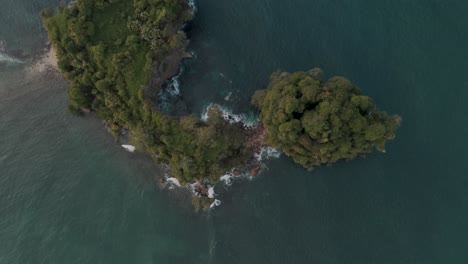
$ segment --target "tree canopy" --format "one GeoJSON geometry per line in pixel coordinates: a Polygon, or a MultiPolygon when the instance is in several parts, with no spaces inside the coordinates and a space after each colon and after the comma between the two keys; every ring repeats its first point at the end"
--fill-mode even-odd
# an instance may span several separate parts
{"type": "Polygon", "coordinates": [[[350,160],[367,153],[371,152],[374,147],[380,151],[385,152],[385,142],[395,137],[394,131],[399,125],[401,119],[397,116],[389,116],[384,112],[378,111],[371,98],[362,94],[361,90],[344,77],[334,77],[325,82],[321,80],[323,74],[320,69],[314,69],[308,72],[284,73],[277,72],[272,75],[268,89],[257,91],[251,101],[261,112],[260,118],[267,131],[267,136],[266,140],[268,144],[281,149],[296,162],[309,169],[327,163],[333,163],[343,159],[350,160]]]}
{"type": "MultiPolygon", "coordinates": [[[[172,76],[164,70],[172,62],[179,63],[187,43],[185,34],[180,30],[185,22],[192,17],[186,0],[77,0],[68,8],[60,8],[55,12],[50,9],[42,11],[42,18],[52,44],[57,53],[59,69],[70,82],[69,94],[70,98],[69,109],[77,113],[86,109],[96,112],[98,116],[105,120],[116,136],[123,131],[130,131],[130,140],[136,141],[143,151],[150,153],[157,161],[170,165],[173,175],[182,183],[206,179],[214,183],[222,175],[233,168],[243,166],[253,157],[252,148],[246,147],[247,134],[239,124],[231,124],[223,119],[219,108],[212,106],[206,123],[191,115],[177,118],[165,114],[158,110],[147,94],[156,92],[148,89],[157,80],[155,89],[160,89],[161,82],[172,76]]],[[[253,102],[261,111],[261,120],[267,132],[266,144],[280,148],[297,162],[310,169],[324,163],[336,162],[341,159],[352,159],[363,154],[370,153],[374,147],[383,152],[386,140],[394,138],[394,132],[401,119],[396,116],[389,117],[383,112],[378,111],[372,100],[345,78],[336,77],[322,83],[320,70],[315,69],[308,72],[286,73],[274,73],[268,89],[258,91],[253,98],[253,102]]]]}
{"type": "Polygon", "coordinates": [[[42,11],[42,18],[52,44],[57,53],[59,69],[70,82],[69,94],[70,98],[69,109],[77,113],[85,109],[90,109],[107,122],[116,136],[124,130],[130,131],[131,139],[138,142],[141,147],[159,161],[170,165],[173,175],[183,183],[206,179],[213,181],[231,169],[245,162],[249,155],[243,147],[245,132],[237,125],[232,125],[220,118],[221,112],[216,108],[211,108],[209,122],[203,122],[192,116],[177,118],[165,114],[158,110],[146,95],[148,91],[153,93],[161,87],[154,87],[153,91],[148,90],[152,78],[164,78],[154,72],[155,65],[159,65],[170,56],[177,66],[180,61],[179,55],[184,51],[187,43],[185,34],[180,30],[185,22],[191,18],[191,12],[186,0],[78,0],[68,8],[60,8],[55,12],[50,9],[42,11]]]}

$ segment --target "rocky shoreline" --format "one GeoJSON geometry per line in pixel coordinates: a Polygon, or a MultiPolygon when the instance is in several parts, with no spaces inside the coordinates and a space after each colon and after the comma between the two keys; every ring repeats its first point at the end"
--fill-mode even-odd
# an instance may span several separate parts
{"type": "MultiPolygon", "coordinates": [[[[49,38],[60,56],[61,71],[71,84],[69,91],[70,99],[69,110],[77,114],[87,114],[95,111],[103,120],[104,126],[114,135],[116,142],[129,152],[139,151],[148,153],[158,163],[162,166],[164,172],[161,178],[154,180],[162,187],[174,188],[178,187],[190,189],[193,197],[193,204],[196,210],[204,210],[220,205],[221,201],[216,200],[215,185],[221,182],[244,177],[253,178],[261,173],[263,160],[265,156],[265,130],[259,121],[247,123],[245,116],[231,114],[220,106],[212,104],[201,120],[188,113],[179,116],[159,110],[159,94],[170,88],[170,83],[183,73],[182,61],[193,57],[186,51],[189,41],[186,37],[183,24],[191,19],[189,6],[169,16],[173,9],[165,5],[156,5],[143,1],[138,5],[121,2],[120,6],[129,14],[127,36],[115,36],[115,39],[101,39],[95,36],[91,26],[100,23],[85,25],[78,27],[69,26],[65,28],[59,26],[63,19],[73,21],[70,17],[81,12],[90,13],[96,6],[74,6],[69,9],[63,9],[56,15],[49,9],[42,12],[43,21],[49,33],[49,38]],[[148,8],[167,15],[166,20],[151,20],[141,10],[148,8]],[[58,37],[57,32],[70,36],[70,42],[58,37]],[[135,14],[127,10],[131,7],[136,8],[135,14]],[[131,54],[139,52],[139,57],[132,58],[131,54]],[[150,32],[144,31],[148,28],[153,28],[150,32]],[[113,65],[106,68],[102,65],[113,65]],[[166,38],[161,39],[158,34],[166,38]]],[[[113,26],[123,26],[120,22],[115,21],[105,27],[110,31],[113,26]]],[[[99,9],[110,14],[117,13],[114,9],[99,9]]],[[[54,56],[47,56],[47,60],[56,61],[54,56]]],[[[182,5],[184,0],[170,0],[182,5]]],[[[183,104],[182,96],[176,98],[183,104]]],[[[76,19],[85,21],[85,16],[76,19]]]]}
{"type": "MultiPolygon", "coordinates": [[[[216,199],[218,195],[214,192],[214,188],[219,184],[230,186],[236,180],[247,179],[251,180],[260,175],[262,171],[266,168],[264,162],[271,158],[277,158],[281,155],[280,151],[267,146],[264,142],[266,135],[266,131],[261,124],[251,125],[247,125],[240,120],[236,125],[241,126],[246,134],[246,140],[244,144],[245,148],[249,150],[249,153],[253,153],[247,163],[242,166],[233,168],[223,175],[220,175],[218,181],[213,184],[206,180],[204,181],[197,180],[194,182],[182,186],[177,179],[172,176],[171,170],[168,165],[163,164],[164,174],[159,177],[155,177],[156,182],[160,188],[166,188],[172,190],[176,188],[181,189],[186,189],[192,194],[192,198],[200,203],[198,206],[194,204],[196,211],[213,209],[221,204],[221,200],[216,199]]],[[[225,116],[230,116],[226,114],[225,116]]]]}
{"type": "MultiPolygon", "coordinates": [[[[199,209],[206,210],[220,205],[221,201],[216,199],[217,194],[214,191],[214,187],[218,184],[222,184],[231,185],[233,180],[240,179],[251,179],[259,175],[262,170],[262,159],[258,159],[264,147],[264,140],[266,131],[261,124],[252,125],[233,118],[230,113],[224,113],[224,119],[242,128],[246,135],[245,148],[249,150],[253,154],[245,166],[233,168],[224,175],[220,175],[218,182],[214,184],[204,181],[197,180],[193,183],[182,186],[172,175],[170,167],[166,164],[160,164],[164,175],[155,176],[154,181],[160,188],[165,188],[171,190],[179,189],[186,190],[195,198],[207,199],[210,202],[208,207],[206,206],[199,209]]],[[[162,63],[156,63],[149,87],[159,87],[159,89],[164,89],[164,84],[173,77],[179,75],[181,64],[183,60],[192,58],[190,53],[181,50],[164,61],[170,65],[162,72],[161,67],[162,63]]],[[[56,74],[58,69],[56,56],[53,47],[48,43],[46,47],[41,53],[31,58],[31,62],[27,72],[32,76],[36,74],[56,74]]],[[[130,144],[129,139],[132,133],[127,129],[124,128],[120,130],[116,142],[129,152],[138,151],[138,148],[130,144]]],[[[103,121],[103,125],[110,132],[112,132],[107,121],[103,121]]],[[[82,114],[88,114],[92,112],[87,109],[82,109],[82,114]]]]}
{"type": "MultiPolygon", "coordinates": [[[[258,123],[254,125],[244,123],[242,120],[235,120],[228,114],[224,114],[224,119],[237,126],[241,127],[245,134],[246,138],[244,145],[248,152],[253,154],[244,166],[233,168],[224,175],[220,175],[217,183],[211,184],[206,180],[202,181],[197,179],[195,182],[182,186],[176,178],[175,179],[168,164],[160,164],[164,172],[160,177],[155,177],[155,182],[162,188],[174,189],[175,188],[184,188],[190,191],[194,199],[200,199],[205,200],[204,205],[197,208],[206,210],[220,205],[220,201],[215,199],[214,186],[220,182],[233,181],[230,179],[245,178],[252,178],[258,176],[262,170],[262,159],[259,158],[262,152],[262,148],[266,147],[264,143],[266,132],[262,125],[258,123]],[[209,201],[209,208],[207,206],[209,201]]],[[[159,100],[158,95],[167,88],[168,81],[180,75],[183,60],[193,58],[193,56],[183,48],[172,53],[167,56],[161,61],[154,62],[152,69],[150,82],[145,90],[145,96],[153,103],[154,107],[158,107],[159,100]]],[[[128,129],[122,129],[119,134],[118,141],[127,151],[133,152],[136,148],[130,144],[129,139],[132,135],[128,129]]],[[[190,5],[195,13],[196,9],[194,5],[190,5]]]]}

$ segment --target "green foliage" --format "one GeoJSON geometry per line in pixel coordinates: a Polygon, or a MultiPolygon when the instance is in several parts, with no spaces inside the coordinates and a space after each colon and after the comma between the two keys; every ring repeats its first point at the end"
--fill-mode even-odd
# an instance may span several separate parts
{"type": "Polygon", "coordinates": [[[190,19],[191,15],[187,8],[184,8],[180,1],[169,0],[169,1],[158,1],[154,0],[150,1],[133,0],[135,12],[134,13],[135,15],[128,20],[128,27],[134,32],[138,33],[141,39],[143,39],[149,46],[153,50],[159,55],[166,53],[173,49],[181,48],[186,45],[185,35],[176,33],[180,27],[180,23],[171,23],[171,21],[184,21],[190,19]]]}
{"type": "Polygon", "coordinates": [[[383,112],[379,112],[369,96],[361,95],[361,91],[348,80],[342,77],[334,77],[325,82],[321,81],[322,72],[318,69],[314,69],[308,72],[284,73],[273,73],[268,89],[257,91],[251,102],[261,110],[261,119],[268,133],[267,138],[267,143],[275,147],[281,148],[286,154],[305,167],[311,169],[324,163],[332,163],[342,159],[352,159],[363,154],[370,153],[374,147],[380,151],[385,151],[385,141],[395,138],[394,131],[399,125],[401,119],[397,116],[388,116],[383,112]]]}
{"type": "Polygon", "coordinates": [[[106,120],[114,134],[118,135],[120,130],[126,129],[131,132],[130,139],[158,160],[170,165],[174,176],[181,182],[191,182],[195,179],[206,179],[213,181],[230,169],[243,163],[248,156],[243,151],[244,132],[240,127],[226,123],[220,116],[220,110],[214,108],[210,113],[209,123],[202,122],[193,116],[189,116],[178,119],[165,115],[152,107],[153,103],[144,98],[144,90],[148,85],[154,60],[181,53],[187,43],[185,34],[179,31],[185,21],[190,19],[190,10],[185,0],[79,0],[68,9],[61,8],[55,14],[49,9],[42,12],[42,19],[58,58],[58,64],[63,74],[71,83],[69,90],[70,99],[69,110],[77,114],[83,109],[90,109],[96,112],[99,117],[106,120]]]}

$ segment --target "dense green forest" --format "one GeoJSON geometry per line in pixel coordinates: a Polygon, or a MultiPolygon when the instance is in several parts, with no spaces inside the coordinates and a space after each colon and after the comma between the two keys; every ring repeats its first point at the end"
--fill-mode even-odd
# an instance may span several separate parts
{"type": "MultiPolygon", "coordinates": [[[[181,28],[191,17],[191,11],[186,0],[79,0],[67,8],[47,9],[42,12],[42,19],[57,55],[59,68],[70,83],[69,94],[70,100],[69,109],[76,114],[92,111],[105,120],[116,137],[124,136],[141,150],[149,153],[158,161],[169,165],[172,173],[182,184],[205,180],[216,182],[219,177],[232,169],[245,167],[264,143],[281,149],[298,163],[309,169],[325,163],[332,163],[342,159],[349,160],[370,152],[375,148],[384,152],[385,141],[395,138],[394,132],[400,122],[399,116],[388,117],[384,112],[378,111],[371,99],[345,78],[334,77],[325,82],[321,81],[323,73],[317,68],[308,72],[286,73],[273,73],[268,89],[257,91],[252,100],[253,104],[261,110],[260,118],[264,127],[248,132],[239,123],[231,124],[223,118],[221,110],[215,106],[209,109],[209,118],[205,123],[192,115],[176,118],[163,113],[157,109],[155,99],[164,82],[176,73],[188,42],[181,28]]],[[[193,199],[194,208],[206,208],[212,201],[205,196],[193,199]]]]}
{"type": "Polygon", "coordinates": [[[150,154],[159,162],[169,164],[173,175],[182,183],[207,179],[212,182],[232,168],[243,164],[251,155],[243,146],[245,140],[244,132],[240,126],[227,123],[221,116],[220,110],[214,107],[210,110],[210,119],[203,123],[193,116],[176,118],[163,114],[155,108],[156,102],[149,100],[147,94],[156,94],[161,87],[162,82],[171,77],[167,75],[167,67],[178,67],[188,41],[181,29],[184,23],[191,18],[191,10],[185,0],[78,0],[68,8],[61,7],[56,10],[46,9],[41,14],[51,42],[57,54],[59,68],[70,83],[69,94],[70,98],[69,109],[76,113],[90,110],[96,112],[99,117],[105,120],[116,136],[129,130],[131,142],[150,154]]]}
{"type": "Polygon", "coordinates": [[[308,72],[284,73],[273,73],[268,89],[257,91],[251,102],[261,110],[261,120],[267,131],[267,144],[280,148],[298,163],[309,169],[325,163],[332,163],[342,159],[351,160],[363,154],[370,153],[374,147],[378,150],[384,152],[386,141],[395,137],[394,132],[400,122],[400,118],[396,116],[390,116],[377,110],[375,105],[370,97],[363,95],[361,91],[348,80],[342,77],[334,77],[325,82],[322,81],[322,73],[320,69],[314,69],[308,72]]]}

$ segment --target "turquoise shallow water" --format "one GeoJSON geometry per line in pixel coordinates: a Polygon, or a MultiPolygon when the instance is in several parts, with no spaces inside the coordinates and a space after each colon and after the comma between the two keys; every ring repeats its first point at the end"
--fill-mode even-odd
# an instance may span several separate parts
{"type": "MultiPolygon", "coordinates": [[[[238,182],[226,190],[219,190],[224,205],[209,215],[193,215],[187,202],[172,193],[156,188],[151,180],[159,171],[145,156],[128,154],[115,145],[98,120],[78,118],[66,112],[66,82],[50,75],[26,75],[27,62],[19,65],[0,63],[0,263],[329,263],[369,264],[374,263],[467,263],[468,227],[467,161],[468,131],[466,99],[468,95],[467,59],[468,33],[468,4],[461,0],[391,1],[262,0],[254,1],[241,0],[233,1],[199,0],[190,49],[196,52],[198,58],[187,63],[185,75],[181,79],[183,94],[192,111],[199,113],[207,103],[216,102],[229,106],[237,112],[251,112],[247,101],[252,93],[266,84],[270,73],[278,69],[292,71],[321,66],[328,75],[343,75],[348,77],[374,98],[380,108],[403,116],[403,124],[385,155],[374,154],[364,159],[321,168],[309,173],[284,158],[268,162],[269,170],[253,182],[238,182]],[[223,100],[232,91],[233,102],[223,100]]],[[[55,5],[56,1],[3,1],[0,11],[0,38],[12,46],[33,54],[42,49],[45,35],[35,14],[44,6],[55,5]]]]}

